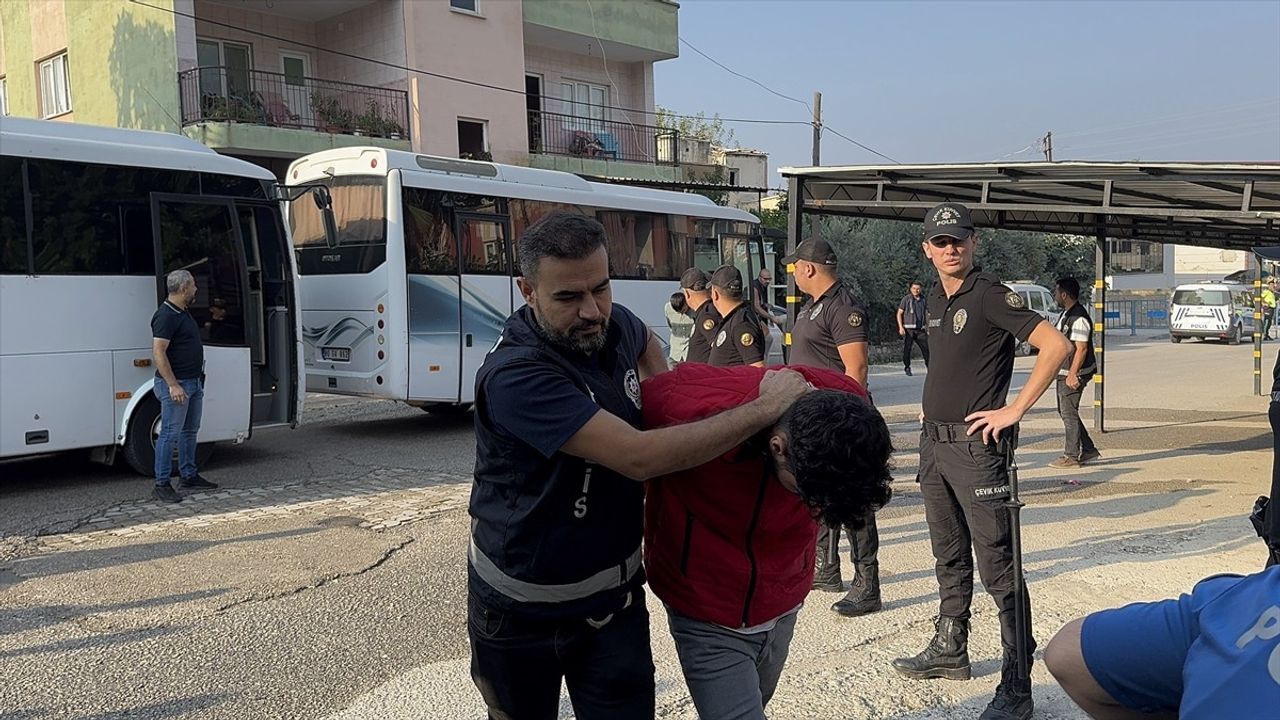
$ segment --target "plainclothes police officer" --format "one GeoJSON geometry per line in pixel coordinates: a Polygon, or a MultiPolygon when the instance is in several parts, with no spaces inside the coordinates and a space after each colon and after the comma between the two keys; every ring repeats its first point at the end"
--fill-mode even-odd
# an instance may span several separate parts
{"type": "Polygon", "coordinates": [[[698,422],[641,432],[641,379],[667,370],[661,346],[644,324],[626,308],[612,304],[605,230],[595,219],[562,213],[549,215],[527,230],[519,243],[519,287],[526,305],[509,317],[500,338],[477,374],[475,424],[477,460],[470,503],[472,534],[468,557],[468,631],[472,653],[472,676],[493,718],[556,719],[561,682],[566,684],[578,719],[651,719],[655,713],[654,676],[641,565],[643,485],[637,481],[702,465],[772,425],[808,387],[797,372],[770,372],[761,380],[758,400],[698,422]]]}
{"type": "Polygon", "coordinates": [[[681,275],[681,288],[685,295],[687,304],[693,313],[694,323],[686,354],[686,361],[690,362],[709,363],[712,345],[719,325],[722,319],[711,299],[711,294],[707,277],[703,271],[697,268],[689,268],[681,275]]]}
{"type": "MultiPolygon", "coordinates": [[[[837,271],[837,256],[829,243],[819,238],[801,242],[792,255],[784,259],[784,263],[795,266],[794,277],[797,288],[810,297],[797,313],[792,335],[791,364],[825,368],[844,373],[865,388],[868,369],[868,338],[867,315],[863,305],[839,279],[837,271]]],[[[850,543],[851,561],[854,567],[854,578],[845,597],[833,604],[832,609],[844,616],[858,616],[877,611],[882,607],[878,567],[878,533],[874,510],[870,510],[859,525],[844,528],[850,543]]],[[[838,553],[841,528],[822,525],[817,542],[817,566],[814,589],[837,591],[844,590],[838,553]]]]}
{"type": "Polygon", "coordinates": [[[717,329],[712,345],[709,361],[711,365],[722,367],[745,365],[763,367],[766,349],[762,322],[750,305],[744,301],[743,284],[741,274],[736,267],[725,265],[717,269],[710,278],[712,303],[723,318],[717,329]]]}
{"type": "MultiPolygon", "coordinates": [[[[937,678],[968,679],[971,674],[967,645],[973,584],[972,544],[982,581],[998,606],[1004,654],[1001,681],[993,699],[981,716],[982,720],[1030,719],[1033,707],[1030,680],[1018,672],[1011,519],[1007,506],[1009,482],[1004,442],[1012,442],[1017,423],[1053,381],[1071,345],[1049,322],[1027,308],[1022,298],[973,264],[978,241],[967,207],[946,202],[931,209],[925,217],[924,252],[939,273],[939,282],[929,294],[927,318],[931,361],[924,389],[920,465],[921,486],[942,600],[934,638],[919,655],[893,661],[898,673],[913,679],[937,678]],[[1028,341],[1040,351],[1031,375],[1012,404],[1005,405],[1013,367],[1015,341],[1028,341]]],[[[1024,626],[1028,655],[1034,650],[1028,602],[1024,626]]]]}

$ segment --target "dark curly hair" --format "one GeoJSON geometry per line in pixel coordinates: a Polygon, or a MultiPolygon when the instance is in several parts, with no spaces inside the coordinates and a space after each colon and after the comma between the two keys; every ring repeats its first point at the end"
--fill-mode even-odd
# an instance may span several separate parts
{"type": "Polygon", "coordinates": [[[868,511],[879,509],[890,501],[892,439],[883,417],[865,399],[853,394],[835,390],[816,390],[806,394],[796,401],[780,419],[777,428],[788,435],[789,468],[795,476],[801,498],[818,519],[830,526],[861,526],[868,511]]]}

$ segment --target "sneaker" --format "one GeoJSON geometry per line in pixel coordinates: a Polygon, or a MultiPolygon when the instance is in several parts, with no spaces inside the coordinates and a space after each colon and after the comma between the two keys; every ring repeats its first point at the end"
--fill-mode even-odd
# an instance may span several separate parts
{"type": "Polygon", "coordinates": [[[182,501],[182,497],[168,484],[155,486],[153,490],[152,497],[159,501],[167,503],[178,503],[182,501]]]}
{"type": "Polygon", "coordinates": [[[197,474],[189,478],[181,478],[178,485],[183,489],[216,489],[218,485],[205,479],[197,473],[197,474]]]}
{"type": "Polygon", "coordinates": [[[1091,450],[1087,450],[1082,453],[1079,459],[1079,463],[1084,463],[1101,457],[1100,453],[1096,448],[1091,450]]]}
{"type": "Polygon", "coordinates": [[[1062,469],[1069,468],[1076,468],[1080,467],[1080,460],[1064,455],[1059,458],[1049,463],[1050,467],[1062,469]]]}
{"type": "Polygon", "coordinates": [[[907,376],[912,376],[913,374],[910,366],[904,366],[904,371],[907,376]]]}

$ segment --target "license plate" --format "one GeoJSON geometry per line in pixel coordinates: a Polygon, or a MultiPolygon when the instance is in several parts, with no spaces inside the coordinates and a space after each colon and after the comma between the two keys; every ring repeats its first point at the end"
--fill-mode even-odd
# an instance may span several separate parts
{"type": "Polygon", "coordinates": [[[326,361],[350,362],[350,348],[330,347],[321,348],[321,358],[326,361]]]}

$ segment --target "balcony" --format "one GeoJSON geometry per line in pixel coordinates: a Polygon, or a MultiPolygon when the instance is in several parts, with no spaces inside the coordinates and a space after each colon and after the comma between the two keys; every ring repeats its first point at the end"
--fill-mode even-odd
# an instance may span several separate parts
{"type": "Polygon", "coordinates": [[[584,44],[600,45],[611,62],[654,62],[677,57],[679,53],[678,36],[678,4],[667,0],[596,0],[589,6],[577,0],[524,0],[522,7],[525,41],[530,44],[582,54],[584,44]]]}
{"type": "Polygon", "coordinates": [[[408,93],[403,90],[375,87],[242,68],[205,66],[178,73],[183,133],[219,150],[280,157],[294,157],[330,147],[367,144],[406,150],[410,148],[410,123],[408,93]]]}
{"type": "MultiPolygon", "coordinates": [[[[576,103],[574,113],[537,110],[528,110],[529,149],[532,166],[598,176],[618,176],[673,180],[678,178],[678,135],[675,130],[631,122],[617,109],[576,103]]],[[[644,117],[644,113],[636,113],[637,120],[644,117]]]]}

